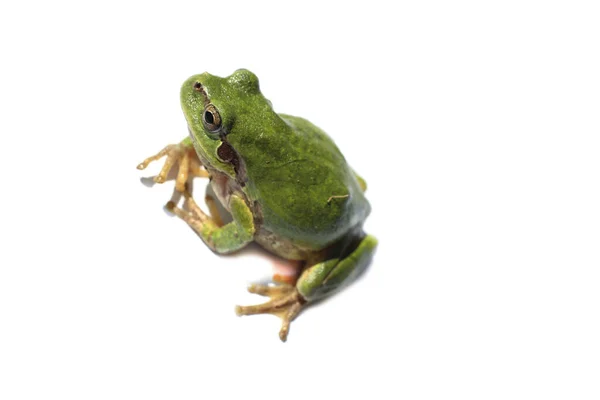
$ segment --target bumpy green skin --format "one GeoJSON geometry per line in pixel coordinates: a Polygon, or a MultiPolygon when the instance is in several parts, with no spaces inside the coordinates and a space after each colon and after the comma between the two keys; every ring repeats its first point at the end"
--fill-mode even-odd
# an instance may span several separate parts
{"type": "MultiPolygon", "coordinates": [[[[340,151],[325,133],[305,119],[276,113],[271,104],[260,92],[257,76],[246,70],[239,70],[225,79],[206,73],[190,77],[181,87],[181,104],[188,123],[191,139],[200,159],[209,169],[218,171],[237,181],[247,203],[248,210],[253,213],[258,224],[275,237],[311,252],[318,252],[342,242],[361,243],[356,249],[362,254],[354,254],[345,265],[339,258],[333,257],[326,268],[315,269],[311,275],[306,271],[301,293],[307,298],[320,297],[329,290],[316,290],[315,295],[307,282],[317,282],[317,286],[324,287],[323,281],[338,267],[342,268],[339,273],[349,277],[348,268],[364,267],[377,242],[370,235],[365,238],[360,227],[370,212],[370,206],[363,194],[366,183],[349,167],[340,151]],[[219,132],[208,132],[202,117],[207,104],[212,104],[219,112],[222,123],[219,132]],[[226,141],[236,152],[236,162],[220,160],[217,150],[226,141]],[[364,246],[360,240],[368,240],[364,246]]],[[[248,242],[248,237],[227,245],[238,248],[248,242]]]]}

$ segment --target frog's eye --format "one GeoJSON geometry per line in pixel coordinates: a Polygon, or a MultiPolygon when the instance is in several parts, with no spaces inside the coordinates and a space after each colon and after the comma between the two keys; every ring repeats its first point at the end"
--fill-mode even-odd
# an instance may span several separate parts
{"type": "Polygon", "coordinates": [[[210,132],[215,132],[220,129],[221,125],[221,118],[219,113],[217,109],[211,103],[204,109],[203,116],[203,122],[206,129],[210,132]]]}

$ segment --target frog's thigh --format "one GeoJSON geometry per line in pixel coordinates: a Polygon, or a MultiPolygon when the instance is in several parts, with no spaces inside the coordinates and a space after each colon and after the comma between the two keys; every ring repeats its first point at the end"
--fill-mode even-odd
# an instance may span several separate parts
{"type": "Polygon", "coordinates": [[[297,288],[300,294],[307,300],[315,300],[326,296],[347,284],[351,282],[367,267],[377,245],[377,240],[372,235],[367,235],[359,244],[357,248],[345,258],[328,260],[315,265],[305,270],[297,282],[297,288]]]}

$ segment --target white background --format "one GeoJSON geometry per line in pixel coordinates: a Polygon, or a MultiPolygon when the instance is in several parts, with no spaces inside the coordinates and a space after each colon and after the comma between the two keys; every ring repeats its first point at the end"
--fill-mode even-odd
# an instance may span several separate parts
{"type": "Polygon", "coordinates": [[[243,2],[197,0],[190,2],[4,2],[0,9],[0,171],[0,399],[10,399],[387,398],[420,399],[598,399],[600,395],[600,113],[600,14],[595,1],[479,1],[351,2],[243,2]],[[162,211],[174,182],[149,188],[139,178],[158,172],[158,164],[144,174],[134,168],[143,158],[187,135],[178,97],[180,84],[190,75],[206,71],[223,76],[243,67],[254,71],[277,111],[304,116],[326,130],[369,184],[368,195],[374,209],[364,228],[378,237],[381,244],[368,274],[350,289],[302,314],[293,324],[287,344],[278,340],[279,321],[273,316],[235,317],[233,306],[262,300],[245,292],[245,284],[268,277],[272,262],[255,250],[233,257],[219,257],[210,252],[185,224],[162,211]]]}

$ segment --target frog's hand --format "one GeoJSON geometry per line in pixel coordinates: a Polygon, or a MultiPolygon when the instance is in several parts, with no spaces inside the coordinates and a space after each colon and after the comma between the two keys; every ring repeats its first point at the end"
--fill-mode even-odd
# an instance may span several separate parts
{"type": "Polygon", "coordinates": [[[145,159],[142,163],[138,164],[137,168],[141,170],[145,169],[150,163],[163,157],[168,156],[160,172],[153,180],[157,183],[161,183],[165,182],[170,171],[176,163],[179,165],[175,186],[177,191],[182,192],[185,190],[186,183],[190,177],[207,177],[208,173],[203,169],[189,137],[187,137],[177,144],[172,144],[165,147],[161,151],[154,155],[145,159]]]}
{"type": "Polygon", "coordinates": [[[365,180],[355,171],[353,171],[356,178],[362,191],[365,192],[367,188],[367,184],[365,180]]]}
{"type": "Polygon", "coordinates": [[[252,285],[247,289],[251,292],[271,297],[270,301],[262,304],[249,306],[236,306],[237,315],[247,315],[269,313],[279,316],[282,320],[282,325],[279,334],[281,340],[286,341],[290,323],[299,313],[304,304],[330,295],[353,281],[368,265],[377,245],[377,241],[373,236],[367,235],[359,244],[355,250],[343,259],[330,259],[307,268],[297,282],[295,287],[287,285],[276,286],[252,285]]]}
{"type": "Polygon", "coordinates": [[[224,254],[233,252],[242,248],[253,241],[255,230],[253,215],[251,211],[243,199],[235,195],[230,196],[229,207],[233,221],[220,227],[217,220],[210,217],[201,210],[194,201],[189,192],[185,191],[183,193],[187,203],[189,211],[184,210],[178,207],[172,202],[167,203],[167,208],[188,223],[211,249],[218,253],[224,254]]]}

